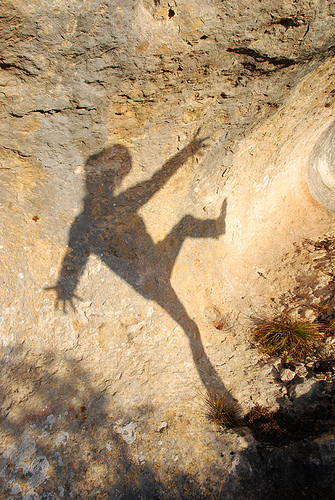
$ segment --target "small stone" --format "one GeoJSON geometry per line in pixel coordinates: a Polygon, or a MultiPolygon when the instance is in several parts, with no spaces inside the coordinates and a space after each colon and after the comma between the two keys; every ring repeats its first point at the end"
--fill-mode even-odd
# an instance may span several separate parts
{"type": "Polygon", "coordinates": [[[306,309],[303,314],[303,318],[310,321],[315,321],[317,317],[317,316],[314,311],[310,309],[306,309]]]}
{"type": "Polygon", "coordinates": [[[19,494],[22,490],[21,486],[17,483],[13,483],[12,486],[12,487],[9,493],[11,495],[15,495],[19,494]]]}
{"type": "Polygon", "coordinates": [[[112,442],[111,440],[107,442],[105,446],[108,451],[111,451],[113,447],[113,440],[112,442]]]}
{"type": "Polygon", "coordinates": [[[314,252],[315,250],[315,248],[313,244],[309,243],[305,244],[307,245],[304,245],[308,252],[314,252]]]}
{"type": "Polygon", "coordinates": [[[160,434],[162,432],[166,429],[168,425],[166,421],[162,421],[160,424],[159,429],[160,434]]]}
{"type": "Polygon", "coordinates": [[[282,359],[278,358],[272,363],[273,368],[277,370],[278,371],[280,370],[281,366],[281,360],[282,359]]]}
{"type": "Polygon", "coordinates": [[[271,367],[270,372],[273,376],[276,379],[280,378],[281,366],[281,359],[279,358],[272,363],[271,367]]]}
{"type": "Polygon", "coordinates": [[[137,427],[137,423],[135,422],[131,422],[128,424],[123,426],[119,425],[115,426],[115,431],[122,436],[123,440],[128,444],[132,444],[135,440],[136,438],[136,434],[135,430],[137,427]]]}
{"type": "Polygon", "coordinates": [[[68,432],[60,431],[57,435],[55,439],[55,445],[58,447],[62,445],[66,445],[69,439],[69,434],[68,432]]]}
{"type": "Polygon", "coordinates": [[[289,369],[285,369],[281,372],[280,377],[281,381],[286,382],[292,381],[296,374],[295,373],[295,372],[289,369]]]}
{"type": "Polygon", "coordinates": [[[303,378],[307,375],[308,371],[305,365],[304,366],[303,364],[296,367],[296,372],[295,372],[299,377],[303,378]]]}
{"type": "Polygon", "coordinates": [[[312,397],[319,388],[319,385],[316,379],[312,378],[305,381],[302,384],[298,384],[295,388],[295,394],[296,398],[306,395],[309,393],[309,396],[312,397]]]}

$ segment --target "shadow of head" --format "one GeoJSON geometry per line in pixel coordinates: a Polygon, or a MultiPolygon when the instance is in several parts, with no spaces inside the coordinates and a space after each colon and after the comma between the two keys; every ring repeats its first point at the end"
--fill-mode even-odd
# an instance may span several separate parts
{"type": "Polygon", "coordinates": [[[91,156],[87,161],[85,167],[87,193],[93,193],[97,191],[113,191],[118,188],[119,188],[124,178],[130,171],[132,167],[132,160],[129,151],[124,145],[117,144],[103,150],[96,154],[91,156]]]}

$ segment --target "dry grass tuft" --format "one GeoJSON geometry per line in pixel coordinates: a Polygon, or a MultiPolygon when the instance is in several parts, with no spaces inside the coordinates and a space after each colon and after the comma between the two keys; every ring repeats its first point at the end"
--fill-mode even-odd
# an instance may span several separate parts
{"type": "Polygon", "coordinates": [[[272,355],[289,355],[299,357],[309,352],[314,348],[315,344],[320,343],[324,335],[320,330],[320,325],[304,320],[294,320],[287,317],[277,317],[275,319],[263,322],[253,330],[253,334],[256,340],[267,354],[272,355]]]}
{"type": "Polygon", "coordinates": [[[213,392],[209,392],[205,398],[206,415],[208,419],[221,427],[230,429],[231,428],[243,426],[243,420],[241,416],[241,410],[237,401],[233,399],[229,393],[222,394],[213,392]]]}

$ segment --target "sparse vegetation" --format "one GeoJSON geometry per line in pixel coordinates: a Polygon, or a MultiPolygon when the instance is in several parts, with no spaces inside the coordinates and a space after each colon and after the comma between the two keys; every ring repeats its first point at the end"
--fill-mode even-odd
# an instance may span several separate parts
{"type": "Polygon", "coordinates": [[[253,335],[258,343],[267,354],[272,355],[284,356],[292,358],[292,356],[299,357],[311,351],[315,345],[322,340],[323,334],[320,330],[320,325],[306,320],[295,320],[288,317],[278,317],[271,320],[261,322],[253,331],[253,335]]]}
{"type": "Polygon", "coordinates": [[[230,429],[231,428],[242,426],[243,422],[241,409],[237,401],[233,398],[229,392],[223,394],[221,393],[210,392],[205,398],[206,415],[209,420],[221,427],[230,429]]]}

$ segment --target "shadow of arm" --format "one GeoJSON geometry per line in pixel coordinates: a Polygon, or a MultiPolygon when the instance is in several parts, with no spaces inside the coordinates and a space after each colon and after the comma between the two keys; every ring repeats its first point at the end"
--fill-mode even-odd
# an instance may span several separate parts
{"type": "Polygon", "coordinates": [[[204,144],[204,141],[208,138],[201,139],[197,138],[199,131],[198,130],[191,142],[184,148],[165,163],[160,170],[155,173],[150,179],[128,189],[124,195],[128,198],[136,201],[140,205],[144,204],[158,191],[163,187],[172,176],[190,157],[194,156],[197,152],[204,144]]]}
{"type": "Polygon", "coordinates": [[[69,305],[75,311],[74,300],[75,299],[81,300],[75,293],[79,280],[85,268],[89,255],[89,253],[85,247],[81,232],[78,227],[78,220],[76,220],[71,228],[68,248],[63,259],[59,277],[55,285],[45,289],[56,291],[56,301],[55,305],[56,309],[61,308],[65,314],[69,305]]]}

